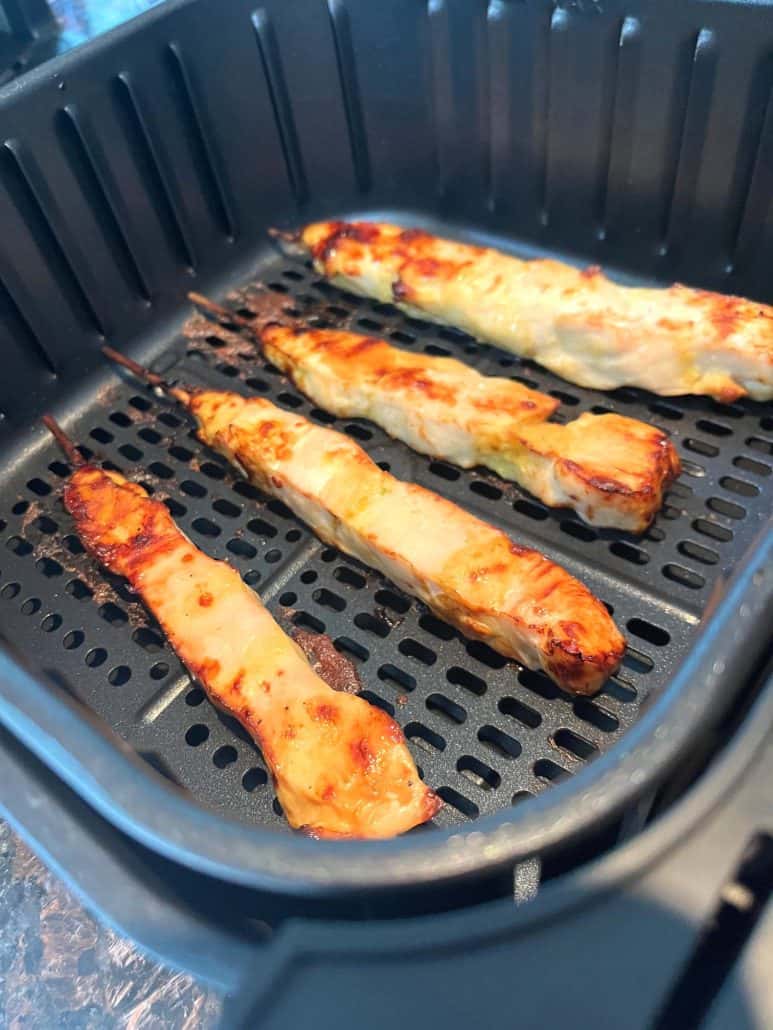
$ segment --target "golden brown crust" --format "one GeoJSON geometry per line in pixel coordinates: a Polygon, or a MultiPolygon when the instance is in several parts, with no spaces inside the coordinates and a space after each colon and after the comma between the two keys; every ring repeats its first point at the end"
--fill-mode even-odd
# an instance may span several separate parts
{"type": "MultiPolygon", "coordinates": [[[[158,620],[178,655],[218,707],[234,715],[254,738],[270,768],[278,796],[290,824],[298,828],[313,824],[317,836],[389,837],[433,817],[442,803],[421,781],[398,725],[387,714],[355,695],[336,692],[316,675],[296,645],[280,630],[258,598],[229,566],[206,557],[177,529],[166,507],[117,474],[86,466],[75,471],[65,487],[64,500],[86,549],[112,572],[125,576],[158,620]]],[[[265,435],[280,453],[285,445],[279,433],[269,430],[265,435]]]]}
{"type": "Polygon", "coordinates": [[[744,299],[676,285],[661,289],[630,288],[613,283],[595,266],[581,271],[552,260],[521,261],[490,249],[455,243],[421,232],[383,223],[322,222],[307,226],[300,238],[313,255],[317,270],[345,288],[419,312],[437,321],[458,326],[482,339],[536,360],[574,383],[604,389],[625,385],[639,386],[664,395],[705,394],[725,403],[746,395],[761,401],[773,399],[773,308],[744,299]]]}
{"type": "Polygon", "coordinates": [[[578,693],[595,693],[621,661],[625,642],[604,607],[584,585],[538,552],[512,542],[506,535],[443,498],[415,484],[400,481],[380,469],[352,439],[282,411],[266,400],[208,391],[195,396],[192,406],[203,440],[240,465],[256,484],[281,498],[314,528],[319,537],[378,569],[424,601],[443,618],[467,634],[534,668],[542,668],[562,685],[578,693]]]}
{"type": "Polygon", "coordinates": [[[547,504],[573,506],[589,523],[642,533],[654,517],[671,482],[680,472],[679,456],[665,433],[653,426],[614,414],[585,414],[567,425],[545,424],[560,402],[508,379],[484,376],[455,359],[405,351],[373,338],[332,330],[301,330],[273,324],[262,329],[261,338],[266,355],[321,407],[343,417],[367,417],[415,449],[469,468],[482,464],[525,487],[547,504]]]}

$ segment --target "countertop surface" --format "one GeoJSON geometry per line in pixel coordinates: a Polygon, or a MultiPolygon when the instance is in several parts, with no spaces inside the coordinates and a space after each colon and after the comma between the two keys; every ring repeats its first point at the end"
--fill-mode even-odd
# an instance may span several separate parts
{"type": "Polygon", "coordinates": [[[133,944],[93,919],[57,878],[51,874],[6,824],[0,820],[0,1026],[3,1030],[71,1028],[86,1030],[208,1030],[218,1025],[220,999],[185,975],[164,968],[138,952],[133,944]]]}

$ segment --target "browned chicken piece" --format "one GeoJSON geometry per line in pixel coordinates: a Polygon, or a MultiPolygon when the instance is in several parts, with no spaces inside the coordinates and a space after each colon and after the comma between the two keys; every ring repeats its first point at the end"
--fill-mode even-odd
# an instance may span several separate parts
{"type": "Polygon", "coordinates": [[[189,406],[198,423],[200,437],[235,463],[258,487],[279,498],[309,524],[322,539],[381,571],[400,587],[418,597],[449,623],[530,667],[543,669],[558,683],[578,693],[595,693],[620,663],[625,642],[602,604],[577,580],[540,553],[512,542],[506,535],[443,498],[415,484],[403,482],[380,469],[351,438],[280,409],[267,400],[214,391],[193,392],[189,406]]]}
{"type": "MultiPolygon", "coordinates": [[[[580,582],[535,550],[513,543],[505,534],[429,490],[398,480],[378,467],[355,442],[343,434],[320,427],[263,399],[214,390],[185,390],[165,386],[196,417],[200,438],[228,458],[243,474],[264,491],[281,499],[326,542],[374,567],[471,638],[477,638],[531,668],[541,668],[559,684],[580,694],[594,693],[619,666],[626,643],[602,603],[580,582]]],[[[164,381],[107,348],[108,354],[159,387],[164,381]]]]}
{"type": "Polygon", "coordinates": [[[545,422],[560,402],[508,379],[484,376],[453,358],[410,353],[368,336],[331,330],[303,330],[273,323],[261,327],[256,319],[255,332],[269,361],[284,371],[317,405],[342,417],[367,417],[417,451],[445,459],[465,468],[483,465],[523,486],[547,505],[573,507],[589,524],[613,527],[637,533],[645,531],[661,506],[665,492],[681,468],[677,452],[664,433],[653,426],[614,414],[585,414],[565,425],[545,422]]]}
{"type": "Polygon", "coordinates": [[[443,240],[421,230],[380,223],[331,221],[308,225],[300,235],[300,243],[312,254],[316,271],[348,291],[394,304],[410,314],[461,328],[480,339],[538,362],[567,380],[583,386],[606,390],[625,385],[640,387],[662,395],[704,394],[726,403],[745,396],[761,401],[773,399],[773,308],[756,302],[676,285],[658,289],[625,287],[608,280],[596,266],[582,271],[553,260],[521,260],[492,249],[443,240]]]}
{"type": "Polygon", "coordinates": [[[439,798],[422,782],[398,725],[386,713],[358,696],[336,692],[317,676],[298,647],[279,627],[259,599],[232,568],[201,553],[177,527],[163,504],[150,498],[142,488],[113,473],[88,464],[75,469],[64,489],[64,503],[87,550],[112,572],[125,577],[158,620],[175,651],[215,704],[235,717],[255,739],[271,771],[277,795],[290,825],[320,837],[391,838],[433,817],[441,805],[439,798]]]}

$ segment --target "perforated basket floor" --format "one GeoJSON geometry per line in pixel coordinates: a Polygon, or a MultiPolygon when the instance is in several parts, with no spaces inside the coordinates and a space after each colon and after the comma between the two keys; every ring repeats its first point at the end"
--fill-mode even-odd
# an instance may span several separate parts
{"type": "MultiPolygon", "coordinates": [[[[550,682],[462,636],[366,567],[322,545],[281,503],[265,498],[195,439],[186,415],[127,378],[94,401],[72,429],[81,443],[164,498],[181,527],[208,553],[231,562],[285,626],[326,633],[358,669],[365,697],[389,711],[402,725],[424,777],[448,802],[435,823],[446,826],[518,802],[570,774],[616,743],[663,687],[690,646],[691,635],[717,581],[750,544],[770,505],[773,417],[754,405],[720,406],[708,400],[661,400],[629,389],[605,394],[573,387],[531,364],[476,343],[465,335],[409,320],[392,308],[349,297],[319,281],[307,265],[278,258],[255,274],[315,324],[344,325],[389,338],[403,348],[459,356],[485,373],[510,376],[561,399],[560,420],[569,420],[585,410],[613,411],[650,421],[672,434],[685,466],[654,526],[639,540],[617,532],[592,530],[567,511],[550,511],[519,489],[485,472],[469,472],[415,454],[367,422],[336,420],[315,408],[255,352],[248,340],[196,319],[170,346],[156,367],[183,381],[260,394],[355,437],[383,467],[438,491],[561,563],[603,599],[630,642],[622,668],[595,699],[573,699],[550,682]]],[[[60,501],[61,486],[68,469],[54,445],[5,480],[0,513],[0,627],[110,723],[147,760],[205,804],[239,819],[286,828],[259,752],[234,721],[217,712],[192,683],[148,615],[122,582],[103,573],[84,553],[60,501]]]]}

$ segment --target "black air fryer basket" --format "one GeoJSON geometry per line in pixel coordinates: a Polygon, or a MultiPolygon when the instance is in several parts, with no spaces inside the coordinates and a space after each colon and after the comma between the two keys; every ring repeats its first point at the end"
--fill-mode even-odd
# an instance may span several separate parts
{"type": "Polygon", "coordinates": [[[765,2],[646,0],[265,0],[175,0],[23,78],[0,93],[1,498],[0,503],[0,801],[8,817],[97,910],[160,956],[240,996],[227,1021],[283,1027],[416,1024],[554,1026],[561,1020],[617,1027],[752,1026],[772,1000],[754,971],[773,961],[768,895],[773,881],[773,683],[765,679],[773,597],[773,411],[761,405],[580,389],[529,362],[334,289],[271,244],[266,231],[329,216],[383,218],[519,253],[601,265],[624,283],[682,281],[773,303],[773,8],[765,2]],[[60,500],[67,465],[39,420],[50,410],[89,454],[120,468],[166,501],[179,524],[208,554],[231,561],[285,627],[326,633],[359,670],[365,696],[401,722],[422,774],[447,802],[434,824],[387,843],[310,841],[288,831],[258,750],[238,727],[208,704],[133,594],[85,555],[60,500]],[[323,545],[281,504],[261,495],[196,440],[185,414],[107,364],[99,349],[105,339],[172,378],[260,395],[354,436],[383,467],[438,491],[564,565],[609,606],[630,644],[623,666],[596,698],[573,698],[546,679],[463,637],[373,572],[323,545]],[[414,454],[366,421],[335,420],[316,409],[234,332],[186,325],[191,288],[243,308],[250,295],[230,292],[258,280],[315,325],[345,326],[383,336],[412,351],[455,355],[487,374],[510,376],[559,398],[566,421],[586,410],[619,412],[661,426],[677,444],[685,469],[644,537],[594,529],[480,470],[470,472],[414,454]]]}

